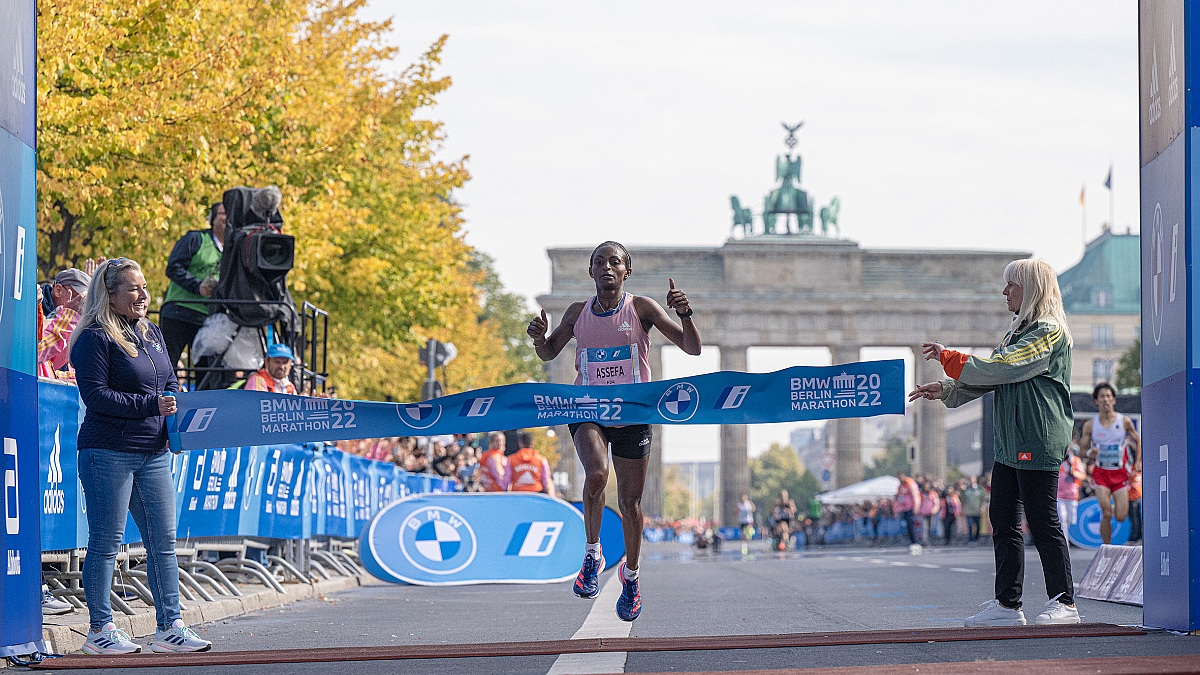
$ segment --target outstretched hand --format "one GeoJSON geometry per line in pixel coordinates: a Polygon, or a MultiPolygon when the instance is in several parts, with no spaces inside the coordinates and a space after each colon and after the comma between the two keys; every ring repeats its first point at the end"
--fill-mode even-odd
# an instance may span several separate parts
{"type": "Polygon", "coordinates": [[[943,392],[942,382],[936,381],[927,384],[919,385],[909,393],[907,398],[908,402],[912,402],[918,399],[937,400],[941,400],[943,392]]]}
{"type": "Polygon", "coordinates": [[[673,278],[669,278],[669,289],[667,295],[667,307],[675,310],[678,315],[688,315],[690,312],[690,306],[686,294],[675,286],[673,278]]]}
{"type": "Polygon", "coordinates": [[[546,333],[548,326],[548,321],[546,313],[543,308],[539,315],[534,317],[527,329],[527,333],[532,339],[535,347],[540,346],[546,343],[546,333]]]}
{"type": "Polygon", "coordinates": [[[940,356],[943,350],[945,350],[945,346],[937,342],[927,342],[922,344],[922,350],[926,360],[931,360],[940,361],[940,356]]]}

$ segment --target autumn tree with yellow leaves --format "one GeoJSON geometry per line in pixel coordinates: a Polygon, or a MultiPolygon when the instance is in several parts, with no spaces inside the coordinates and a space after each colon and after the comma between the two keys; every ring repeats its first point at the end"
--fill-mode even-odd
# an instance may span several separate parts
{"type": "Polygon", "coordinates": [[[153,294],[161,297],[166,288],[165,263],[173,243],[187,230],[204,228],[205,209],[233,185],[279,185],[286,232],[296,237],[296,263],[288,279],[294,296],[330,311],[330,370],[341,396],[381,400],[385,395],[408,401],[420,394],[416,348],[426,337],[452,340],[459,348],[451,391],[498,384],[515,379],[521,370],[506,361],[512,338],[485,306],[484,272],[472,262],[472,250],[462,240],[462,221],[452,193],[469,178],[463,160],[445,162],[436,157],[444,135],[441,123],[426,118],[430,107],[451,82],[437,73],[444,37],[399,75],[386,75],[383,66],[396,52],[381,40],[389,25],[357,17],[364,0],[269,0],[262,2],[211,0],[44,0],[39,3],[39,102],[38,267],[43,277],[94,256],[127,256],[142,263],[153,294]]]}

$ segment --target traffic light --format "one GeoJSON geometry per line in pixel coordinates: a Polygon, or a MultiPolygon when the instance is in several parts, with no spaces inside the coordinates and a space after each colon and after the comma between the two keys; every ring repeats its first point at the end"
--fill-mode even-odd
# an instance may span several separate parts
{"type": "Polygon", "coordinates": [[[456,347],[453,343],[441,342],[432,339],[419,349],[419,358],[421,363],[426,366],[441,367],[446,365],[456,357],[457,353],[456,347]],[[430,350],[432,346],[434,358],[432,365],[430,362],[430,350]]]}

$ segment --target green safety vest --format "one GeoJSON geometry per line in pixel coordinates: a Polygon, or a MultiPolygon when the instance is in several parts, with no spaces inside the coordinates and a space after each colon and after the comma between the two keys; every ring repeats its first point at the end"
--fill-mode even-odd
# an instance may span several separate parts
{"type": "MultiPolygon", "coordinates": [[[[210,230],[203,233],[201,246],[189,263],[188,270],[191,275],[200,280],[210,277],[218,277],[222,253],[216,247],[210,230]]],[[[201,295],[189,291],[171,280],[164,302],[177,301],[178,305],[207,315],[210,310],[210,305],[201,303],[186,303],[178,301],[204,299],[201,295]]]]}

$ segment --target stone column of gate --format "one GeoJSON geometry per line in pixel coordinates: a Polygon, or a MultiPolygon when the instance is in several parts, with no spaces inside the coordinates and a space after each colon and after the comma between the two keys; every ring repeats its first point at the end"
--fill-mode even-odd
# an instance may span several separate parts
{"type": "MultiPolygon", "coordinates": [[[[750,494],[750,477],[748,463],[748,438],[746,425],[722,425],[720,433],[720,462],[719,466],[720,484],[721,523],[725,526],[738,526],[738,505],[741,494],[750,494]]],[[[747,346],[720,345],[720,370],[745,372],[747,368],[747,346]]]]}
{"type": "MultiPolygon", "coordinates": [[[[843,487],[861,481],[863,473],[861,455],[861,419],[838,419],[833,422],[835,463],[834,479],[836,487],[843,487]]],[[[860,347],[856,345],[830,346],[833,365],[856,362],[860,360],[860,347]]]]}
{"type": "MultiPolygon", "coordinates": [[[[947,456],[946,433],[946,407],[938,401],[915,401],[917,460],[913,468],[914,473],[923,473],[934,478],[944,478],[946,473],[947,456]]],[[[915,362],[914,375],[916,384],[924,384],[946,377],[939,362],[931,360],[925,360],[920,345],[913,348],[915,362]]]]}
{"type": "MultiPolygon", "coordinates": [[[[662,516],[664,508],[663,471],[663,456],[662,425],[652,425],[652,433],[651,452],[648,459],[647,475],[644,487],[642,503],[644,514],[651,516],[662,516]]],[[[662,347],[651,346],[649,356],[649,362],[652,375],[655,379],[663,379],[662,366],[662,347]]]]}

